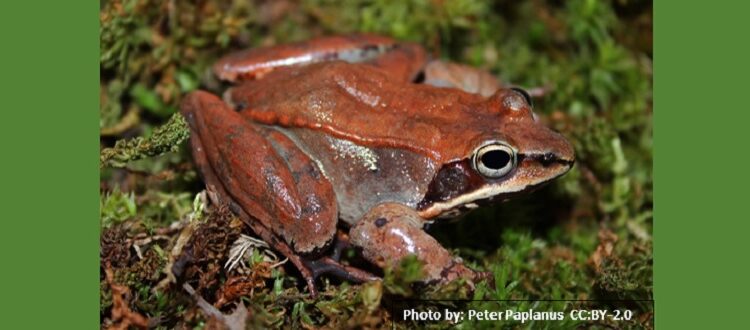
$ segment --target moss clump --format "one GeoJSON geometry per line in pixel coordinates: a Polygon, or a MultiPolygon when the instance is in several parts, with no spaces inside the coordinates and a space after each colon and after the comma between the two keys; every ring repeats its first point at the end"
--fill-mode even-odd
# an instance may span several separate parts
{"type": "Polygon", "coordinates": [[[138,137],[127,140],[120,140],[111,148],[106,148],[101,151],[100,162],[101,166],[124,167],[128,162],[150,157],[158,156],[167,152],[177,151],[180,146],[189,136],[189,130],[184,118],[180,114],[176,114],[171,117],[167,123],[156,129],[148,138],[138,137]]]}

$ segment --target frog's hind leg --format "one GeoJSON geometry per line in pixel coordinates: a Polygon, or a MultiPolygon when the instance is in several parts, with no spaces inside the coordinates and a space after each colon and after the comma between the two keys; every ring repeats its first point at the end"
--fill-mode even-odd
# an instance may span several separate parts
{"type": "Polygon", "coordinates": [[[216,194],[220,202],[227,203],[258,235],[291,260],[304,276],[312,293],[314,289],[314,274],[302,261],[300,255],[315,254],[326,249],[336,233],[338,209],[332,186],[321,173],[316,164],[287,137],[280,132],[251,123],[230,108],[217,97],[209,93],[198,91],[187,95],[181,105],[181,110],[190,127],[193,156],[208,188],[216,194]]]}
{"type": "Polygon", "coordinates": [[[261,78],[270,72],[279,68],[295,65],[302,65],[325,61],[342,60],[348,62],[365,62],[373,59],[392,48],[396,43],[392,38],[368,34],[360,34],[356,35],[323,37],[301,42],[291,43],[262,48],[257,48],[236,52],[222,58],[212,67],[216,76],[225,81],[236,82],[261,78]]]}
{"type": "Polygon", "coordinates": [[[303,260],[299,255],[294,253],[291,247],[284,242],[279,240],[273,235],[269,229],[265,227],[242,210],[240,206],[233,202],[230,205],[230,209],[242,219],[246,223],[250,226],[253,231],[258,235],[275,250],[279,252],[289,259],[289,260],[298,270],[305,281],[312,298],[317,296],[317,291],[315,284],[316,275],[303,261],[303,260]]]}

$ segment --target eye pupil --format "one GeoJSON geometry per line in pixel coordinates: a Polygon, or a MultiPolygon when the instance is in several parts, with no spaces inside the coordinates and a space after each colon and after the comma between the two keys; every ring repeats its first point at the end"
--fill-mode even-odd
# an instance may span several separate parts
{"type": "Polygon", "coordinates": [[[484,166],[490,169],[495,170],[499,170],[507,166],[510,161],[511,163],[511,155],[507,152],[503,150],[493,150],[484,153],[481,157],[481,161],[484,166]]]}
{"type": "Polygon", "coordinates": [[[487,178],[494,179],[500,178],[511,172],[516,165],[515,151],[509,145],[499,142],[495,142],[483,146],[477,149],[473,157],[473,167],[478,173],[487,178]]]}

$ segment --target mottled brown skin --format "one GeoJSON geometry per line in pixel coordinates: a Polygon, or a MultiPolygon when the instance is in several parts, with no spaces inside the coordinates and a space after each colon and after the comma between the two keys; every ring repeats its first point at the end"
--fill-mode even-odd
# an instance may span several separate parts
{"type": "Polygon", "coordinates": [[[325,272],[356,281],[376,280],[370,273],[338,263],[339,248],[348,244],[360,248],[364,257],[379,267],[392,266],[411,253],[425,263],[425,282],[448,281],[461,277],[473,281],[485,276],[470,270],[421,229],[426,221],[453,217],[487,201],[501,200],[534,188],[565,173],[573,164],[573,148],[563,137],[536,122],[525,94],[513,89],[498,89],[499,83],[486,72],[456,64],[428,60],[425,51],[415,44],[400,44],[386,37],[368,35],[320,38],[306,42],[236,53],[220,60],[213,69],[220,78],[238,83],[225,94],[225,102],[210,93],[196,91],[185,97],[180,108],[190,125],[193,156],[215,202],[226,203],[262,238],[286,256],[299,268],[314,296],[314,278],[325,272]],[[498,160],[487,160],[480,151],[493,149],[498,160]],[[349,234],[336,234],[338,228],[350,227],[349,234]]]}

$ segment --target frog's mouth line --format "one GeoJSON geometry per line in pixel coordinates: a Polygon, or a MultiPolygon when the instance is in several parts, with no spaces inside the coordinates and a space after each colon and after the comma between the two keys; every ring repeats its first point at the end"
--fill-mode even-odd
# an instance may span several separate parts
{"type": "MultiPolygon", "coordinates": [[[[487,186],[444,202],[436,202],[425,209],[419,211],[420,216],[425,219],[440,218],[452,218],[479,207],[482,204],[488,203],[493,201],[501,196],[508,196],[515,193],[518,193],[532,187],[528,186],[519,186],[514,189],[508,189],[507,187],[491,186],[487,186]]],[[[542,185],[543,183],[537,184],[542,185]]]]}
{"type": "Polygon", "coordinates": [[[484,187],[467,194],[461,196],[444,202],[436,202],[424,210],[418,211],[421,217],[428,219],[434,219],[432,218],[443,219],[452,218],[475,209],[483,205],[496,201],[509,199],[515,195],[534,190],[555,179],[550,177],[550,179],[529,185],[513,187],[515,189],[508,189],[507,187],[491,186],[484,187]]]}
{"type": "Polygon", "coordinates": [[[487,184],[477,189],[448,200],[440,201],[435,202],[423,209],[418,211],[421,217],[425,219],[431,219],[436,218],[440,219],[449,218],[453,218],[467,212],[477,208],[481,205],[490,203],[496,201],[505,200],[519,194],[529,192],[539,188],[560,176],[564,174],[572,168],[575,160],[562,159],[550,154],[545,153],[543,154],[518,154],[518,164],[522,164],[526,161],[530,161],[534,163],[539,164],[544,168],[549,168],[556,165],[559,167],[556,174],[548,176],[546,179],[526,184],[521,184],[510,186],[487,184]]]}

